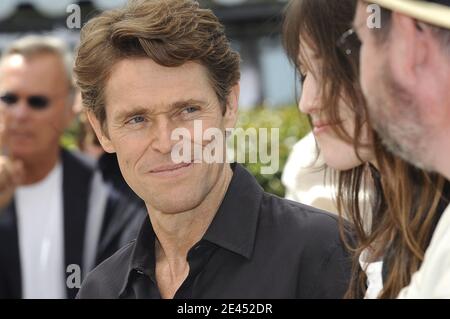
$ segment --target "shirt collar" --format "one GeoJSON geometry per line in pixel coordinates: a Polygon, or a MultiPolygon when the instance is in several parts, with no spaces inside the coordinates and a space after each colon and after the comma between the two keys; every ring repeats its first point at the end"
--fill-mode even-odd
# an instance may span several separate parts
{"type": "Polygon", "coordinates": [[[232,164],[232,168],[234,172],[232,179],[224,198],[211,224],[203,238],[206,240],[249,259],[252,255],[255,241],[259,214],[263,191],[255,179],[245,168],[238,164],[232,164]]]}
{"type": "MultiPolygon", "coordinates": [[[[258,220],[263,191],[255,179],[245,168],[238,164],[232,164],[233,174],[230,184],[219,208],[212,222],[201,241],[205,240],[244,257],[250,259],[253,252],[257,229],[258,220]]],[[[120,294],[124,292],[129,280],[129,276],[133,270],[144,273],[149,276],[152,277],[155,272],[155,253],[154,249],[155,239],[155,235],[149,218],[147,217],[142,225],[136,240],[131,257],[128,274],[120,294]]]]}
{"type": "Polygon", "coordinates": [[[144,220],[141,226],[138,234],[133,246],[133,250],[131,256],[126,277],[124,281],[121,289],[119,293],[119,298],[124,294],[128,285],[133,272],[137,271],[138,272],[144,273],[150,277],[152,277],[155,272],[155,253],[154,249],[155,239],[155,234],[150,221],[148,215],[144,220]]]}

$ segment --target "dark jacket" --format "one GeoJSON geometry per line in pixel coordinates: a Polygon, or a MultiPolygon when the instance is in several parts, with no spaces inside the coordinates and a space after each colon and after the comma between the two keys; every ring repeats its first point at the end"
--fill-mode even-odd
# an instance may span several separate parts
{"type": "MultiPolygon", "coordinates": [[[[75,264],[81,267],[84,263],[83,259],[89,197],[91,192],[91,182],[96,166],[95,162],[78,153],[61,150],[61,157],[63,176],[63,199],[64,241],[64,272],[68,265],[75,264]]],[[[95,265],[100,263],[124,245],[131,241],[136,235],[141,221],[146,212],[143,202],[136,197],[131,197],[130,193],[125,193],[110,186],[101,229],[101,233],[98,244],[95,265]]],[[[0,211],[0,298],[17,299],[22,298],[22,287],[21,270],[15,202],[14,199],[8,206],[0,211]]],[[[67,298],[74,298],[79,290],[75,288],[66,288],[67,298]]],[[[64,273],[65,279],[71,273],[64,273]]],[[[85,274],[82,268],[82,279],[85,274]]]]}

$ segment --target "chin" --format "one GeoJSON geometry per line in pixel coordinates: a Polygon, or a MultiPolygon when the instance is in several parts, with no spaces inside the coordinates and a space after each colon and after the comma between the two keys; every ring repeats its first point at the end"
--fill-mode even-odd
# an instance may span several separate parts
{"type": "Polygon", "coordinates": [[[361,163],[356,157],[354,158],[337,158],[335,154],[338,154],[336,153],[332,154],[330,154],[324,155],[324,159],[327,166],[335,170],[342,171],[346,171],[352,169],[361,165],[361,163]]]}
{"type": "Polygon", "coordinates": [[[176,214],[185,212],[193,209],[199,206],[204,198],[199,198],[191,193],[186,192],[187,196],[160,196],[149,198],[148,202],[146,201],[150,206],[159,211],[168,214],[176,214]]]}
{"type": "Polygon", "coordinates": [[[347,171],[357,167],[361,165],[361,163],[358,163],[354,165],[337,165],[335,169],[335,170],[342,171],[347,171]]]}
{"type": "Polygon", "coordinates": [[[22,160],[32,159],[36,157],[36,152],[34,152],[28,149],[18,149],[10,148],[7,154],[8,155],[14,158],[22,160]]]}

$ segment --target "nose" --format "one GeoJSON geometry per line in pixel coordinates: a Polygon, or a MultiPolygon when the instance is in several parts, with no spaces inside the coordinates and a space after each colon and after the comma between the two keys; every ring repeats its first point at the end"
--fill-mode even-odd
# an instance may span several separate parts
{"type": "Polygon", "coordinates": [[[8,113],[16,120],[23,120],[27,119],[30,115],[30,109],[27,105],[26,103],[27,102],[22,99],[20,99],[16,104],[9,107],[8,106],[7,113],[8,113]]]}
{"type": "Polygon", "coordinates": [[[152,134],[151,132],[152,138],[151,145],[152,149],[162,154],[170,154],[175,143],[171,138],[172,126],[169,119],[165,118],[160,118],[162,119],[155,120],[155,124],[152,129],[152,134]]]}
{"type": "Polygon", "coordinates": [[[313,82],[314,81],[309,78],[311,77],[306,77],[302,87],[301,92],[300,98],[298,104],[299,110],[303,113],[310,115],[318,110],[318,101],[317,90],[313,82]]]}

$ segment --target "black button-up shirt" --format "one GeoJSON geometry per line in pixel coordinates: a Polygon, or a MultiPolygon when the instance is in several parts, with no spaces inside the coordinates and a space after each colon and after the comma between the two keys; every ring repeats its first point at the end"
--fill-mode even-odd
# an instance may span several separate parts
{"type": "MultiPolygon", "coordinates": [[[[189,250],[187,258],[190,270],[187,278],[175,294],[174,298],[186,299],[197,298],[341,298],[346,290],[350,275],[351,261],[340,240],[336,217],[313,208],[265,193],[253,177],[241,165],[233,165],[234,174],[223,201],[212,222],[202,239],[189,250]]],[[[136,240],[124,247],[90,273],[84,282],[78,296],[80,298],[161,298],[155,276],[155,235],[148,217],[144,223],[136,240]]]]}

